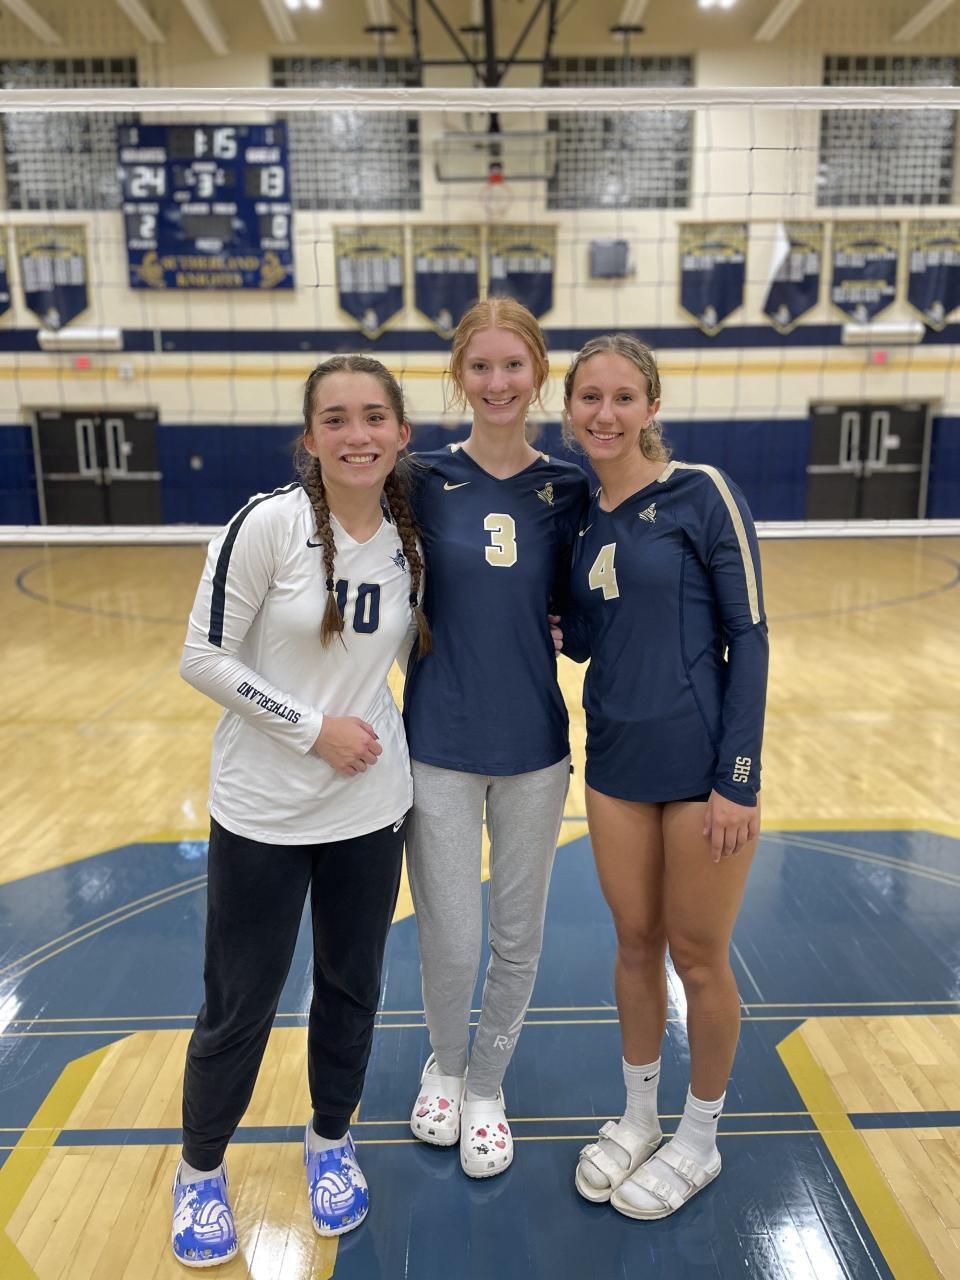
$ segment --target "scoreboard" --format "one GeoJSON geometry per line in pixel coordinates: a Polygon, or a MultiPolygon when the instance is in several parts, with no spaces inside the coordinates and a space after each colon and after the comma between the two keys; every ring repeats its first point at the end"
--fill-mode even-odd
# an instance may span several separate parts
{"type": "Polygon", "coordinates": [[[119,167],[131,288],[155,289],[293,289],[292,221],[285,124],[265,125],[132,125],[118,129],[119,167]]]}

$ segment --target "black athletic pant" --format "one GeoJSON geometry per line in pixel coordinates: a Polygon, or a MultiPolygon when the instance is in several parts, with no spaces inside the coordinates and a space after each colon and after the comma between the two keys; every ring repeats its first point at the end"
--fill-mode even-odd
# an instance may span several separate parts
{"type": "Polygon", "coordinates": [[[293,956],[306,893],[310,890],[314,948],[313,991],[308,1030],[308,1077],[316,1131],[327,1139],[342,1136],[360,1099],[379,998],[383,952],[398,893],[405,821],[350,840],[303,846],[285,846],[262,843],[230,833],[213,820],[209,848],[208,893],[204,972],[205,1000],[188,1047],[183,1094],[183,1156],[196,1169],[216,1168],[248,1105],[293,956]]]}

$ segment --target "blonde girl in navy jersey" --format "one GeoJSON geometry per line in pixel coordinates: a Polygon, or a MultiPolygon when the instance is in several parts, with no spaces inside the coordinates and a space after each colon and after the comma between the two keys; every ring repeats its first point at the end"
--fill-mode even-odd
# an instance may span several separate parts
{"type": "Polygon", "coordinates": [[[212,542],[191,617],[181,667],[184,678],[225,708],[214,735],[210,791],[211,824],[203,1004],[188,1048],[183,1093],[183,1154],[174,1183],[173,1251],[180,1262],[198,1268],[226,1262],[238,1251],[223,1154],[249,1102],[293,953],[305,897],[310,894],[314,946],[313,995],[308,1024],[308,1074],[313,1113],[303,1140],[307,1187],[316,1232],[336,1236],[359,1225],[368,1211],[368,1192],[347,1126],[361,1094],[379,995],[383,950],[397,895],[406,817],[413,793],[401,715],[387,686],[387,671],[418,634],[420,650],[429,649],[429,630],[417,604],[422,564],[410,513],[394,468],[409,435],[400,387],[379,361],[342,355],[318,365],[306,382],[299,482],[252,500],[212,542]],[[385,494],[393,520],[381,509],[385,494]]]}
{"type": "Polygon", "coordinates": [[[715,1135],[739,1033],[739,999],[727,952],[759,833],[760,758],[767,666],[767,642],[757,541],[745,500],[735,485],[717,469],[669,461],[657,421],[661,383],[653,353],[632,337],[619,334],[592,340],[575,357],[565,379],[565,426],[589,458],[602,484],[580,522],[572,573],[573,612],[563,620],[564,652],[578,660],[590,659],[583,693],[587,720],[586,798],[591,839],[602,888],[618,934],[615,985],[620,1020],[627,1102],[623,1119],[603,1125],[598,1141],[582,1149],[576,1171],[576,1188],[591,1202],[607,1202],[631,1218],[658,1219],[673,1212],[721,1172],[715,1135]],[[684,1112],[675,1136],[662,1147],[656,1096],[666,1015],[666,946],[686,996],[691,1078],[684,1112]]]}
{"type": "Polygon", "coordinates": [[[462,444],[418,456],[413,500],[428,565],[424,606],[436,641],[435,650],[410,665],[404,707],[414,778],[414,804],[407,844],[408,869],[419,929],[425,1010],[432,1048],[413,1107],[410,1126],[418,1139],[445,1147],[459,1143],[461,1166],[470,1177],[490,1177],[509,1167],[514,1151],[501,1085],[520,1032],[535,978],[540,953],[547,891],[569,777],[567,715],[556,677],[556,658],[548,621],[555,585],[566,584],[570,551],[588,487],[581,469],[541,454],[526,441],[525,415],[544,384],[549,367],[542,333],[530,311],[509,298],[489,298],[466,312],[455,334],[451,364],[453,387],[474,412],[470,434],[462,444]],[[484,813],[490,838],[489,942],[491,952],[476,1037],[469,1048],[469,1019],[482,942],[480,870],[484,813]]]}

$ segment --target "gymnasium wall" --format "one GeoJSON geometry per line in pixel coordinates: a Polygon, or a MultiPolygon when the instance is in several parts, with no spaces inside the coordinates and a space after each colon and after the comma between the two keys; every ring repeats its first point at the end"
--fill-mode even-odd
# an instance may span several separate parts
{"type": "MultiPolygon", "coordinates": [[[[892,348],[885,366],[872,365],[865,349],[840,346],[842,318],[825,297],[790,336],[780,336],[762,314],[775,224],[779,219],[913,219],[915,207],[825,209],[815,206],[818,112],[698,111],[691,205],[683,210],[553,212],[546,209],[542,185],[514,183],[508,220],[558,226],[555,307],[543,318],[553,358],[541,429],[546,446],[557,440],[562,375],[570,354],[593,332],[627,327],[649,339],[661,354],[664,429],[678,457],[721,465],[742,484],[759,519],[803,518],[810,402],[929,403],[933,424],[928,516],[960,516],[960,383],[955,376],[958,326],[927,335],[920,346],[892,348]],[[704,337],[678,306],[677,223],[710,220],[746,221],[751,225],[745,303],[716,338],[704,337]],[[623,237],[631,242],[635,272],[623,283],[590,281],[586,265],[590,239],[623,237]]],[[[430,164],[431,138],[439,131],[463,127],[455,115],[421,115],[422,209],[414,214],[295,212],[296,289],[285,294],[130,291],[121,214],[51,212],[42,218],[87,227],[91,306],[77,323],[123,329],[125,351],[89,354],[89,368],[76,369],[74,356],[38,352],[35,317],[24,309],[15,261],[10,261],[13,306],[0,320],[0,524],[38,519],[29,421],[38,408],[157,409],[166,519],[212,523],[225,518],[252,492],[286,479],[303,378],[317,358],[332,350],[367,349],[381,357],[403,378],[418,441],[425,445],[466,430],[461,419],[446,412],[443,388],[445,346],[411,305],[375,343],[364,340],[336,305],[332,240],[333,225],[478,220],[478,188],[437,184],[430,164]]],[[[907,47],[889,38],[916,10],[915,0],[806,0],[773,44],[759,44],[751,37],[771,7],[767,0],[743,0],[734,11],[690,18],[682,4],[650,0],[638,53],[690,54],[697,85],[819,84],[825,53],[960,54],[960,11],[948,11],[907,47]]],[[[214,0],[231,49],[225,58],[212,55],[178,0],[152,0],[151,10],[168,37],[164,45],[147,44],[111,0],[38,0],[39,8],[66,38],[56,56],[136,56],[140,85],[266,85],[272,55],[372,54],[365,5],[329,0],[320,13],[297,15],[298,47],[276,42],[256,0],[214,0]]],[[[555,45],[557,54],[616,54],[620,46],[578,5],[555,45]]],[[[7,12],[0,9],[0,57],[51,57],[51,52],[7,12]]],[[[0,225],[36,224],[38,214],[7,211],[0,173],[0,225]]],[[[450,56],[451,48],[423,19],[427,56],[450,56]]],[[[425,83],[467,84],[464,70],[428,70],[425,83]]],[[[504,127],[543,129],[544,117],[510,117],[504,127]]],[[[519,67],[505,84],[537,83],[536,71],[519,67]]],[[[914,314],[899,300],[881,318],[906,321],[914,314]]],[[[937,218],[960,215],[960,195],[934,211],[937,218]]],[[[406,40],[396,40],[387,54],[408,52],[406,40]]]]}

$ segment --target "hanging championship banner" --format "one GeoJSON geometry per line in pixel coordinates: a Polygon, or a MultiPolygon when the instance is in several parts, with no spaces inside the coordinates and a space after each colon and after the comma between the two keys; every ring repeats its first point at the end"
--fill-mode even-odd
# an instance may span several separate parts
{"type": "Polygon", "coordinates": [[[86,231],[84,226],[51,227],[47,226],[17,226],[15,230],[16,246],[25,303],[47,329],[58,329],[68,324],[88,307],[86,248],[86,231]]]}
{"type": "Polygon", "coordinates": [[[938,332],[944,328],[950,315],[960,304],[960,221],[940,220],[908,224],[908,302],[919,313],[928,327],[938,332]]]}
{"type": "Polygon", "coordinates": [[[505,225],[489,228],[488,236],[489,295],[508,296],[523,304],[538,318],[553,307],[553,284],[556,254],[556,226],[505,225]]]}
{"type": "Polygon", "coordinates": [[[824,225],[816,222],[788,222],[778,224],[770,268],[768,292],[763,310],[779,333],[788,334],[803,316],[817,304],[820,292],[824,243],[824,225]]]}
{"type": "Polygon", "coordinates": [[[714,336],[722,327],[725,320],[743,304],[747,242],[747,225],[740,223],[681,224],[679,245],[680,263],[680,306],[708,336],[714,336]]]}
{"type": "Polygon", "coordinates": [[[449,341],[464,312],[479,298],[480,227],[467,225],[450,226],[440,225],[428,226],[414,225],[412,229],[415,305],[442,337],[449,341]]]}
{"type": "Polygon", "coordinates": [[[900,224],[895,222],[839,222],[833,224],[831,303],[848,318],[859,324],[867,324],[895,301],[896,283],[899,256],[900,224]]]}
{"type": "Polygon", "coordinates": [[[334,227],[334,245],[339,306],[353,319],[367,339],[375,339],[404,306],[404,235],[402,226],[381,226],[364,228],[334,227]]]}
{"type": "Polygon", "coordinates": [[[0,315],[4,314],[10,307],[11,301],[6,255],[6,232],[0,232],[0,315]]]}

